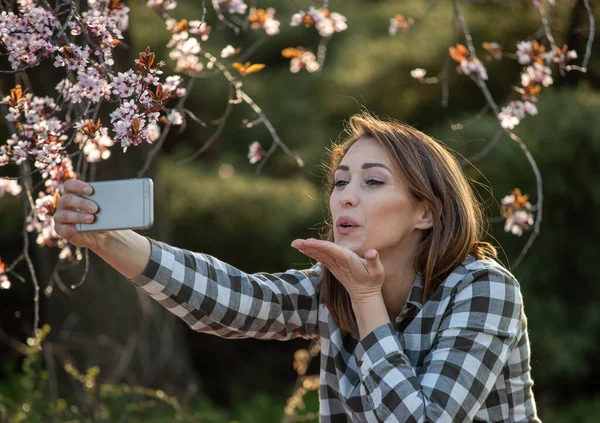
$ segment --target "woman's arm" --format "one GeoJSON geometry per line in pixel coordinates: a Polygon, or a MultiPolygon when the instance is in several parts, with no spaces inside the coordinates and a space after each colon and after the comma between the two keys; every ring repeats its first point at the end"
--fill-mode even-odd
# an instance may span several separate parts
{"type": "Polygon", "coordinates": [[[152,297],[170,312],[182,319],[194,330],[229,338],[249,338],[287,340],[295,337],[312,338],[318,336],[318,321],[320,265],[307,270],[289,270],[285,272],[272,274],[264,273],[248,274],[209,255],[188,251],[146,238],[142,240],[129,234],[118,234],[106,246],[113,246],[110,252],[100,248],[99,255],[127,277],[140,289],[152,297]],[[137,264],[127,263],[127,257],[133,250],[141,248],[145,241],[150,251],[146,266],[140,271],[137,264]]]}
{"type": "Polygon", "coordinates": [[[419,372],[413,368],[400,343],[393,325],[388,323],[378,327],[360,341],[355,351],[361,379],[366,392],[366,402],[380,420],[427,422],[470,422],[487,398],[524,329],[521,294],[517,282],[498,271],[485,269],[477,274],[476,278],[450,297],[434,343],[419,372]]]}
{"type": "Polygon", "coordinates": [[[57,208],[53,217],[56,233],[74,245],[89,248],[142,290],[158,301],[171,312],[184,320],[192,329],[231,338],[250,337],[285,340],[295,337],[311,338],[318,336],[318,319],[319,295],[317,286],[320,278],[320,264],[306,271],[290,270],[283,273],[249,275],[210,256],[178,249],[146,238],[132,231],[78,232],[75,224],[92,222],[99,206],[82,196],[93,192],[92,186],[82,181],[71,179],[63,184],[64,193],[57,202],[57,208]]]}
{"type": "Polygon", "coordinates": [[[151,244],[147,238],[131,230],[121,230],[104,232],[98,240],[97,244],[90,249],[128,279],[134,278],[140,275],[144,270],[149,262],[151,250],[151,244]]]}

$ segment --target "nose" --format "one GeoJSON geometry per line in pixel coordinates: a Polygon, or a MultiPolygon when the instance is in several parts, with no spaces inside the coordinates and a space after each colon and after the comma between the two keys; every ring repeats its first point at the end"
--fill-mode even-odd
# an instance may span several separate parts
{"type": "Polygon", "coordinates": [[[359,203],[360,199],[357,189],[359,189],[354,182],[349,182],[344,188],[340,194],[339,199],[340,205],[343,207],[355,207],[359,203]]]}

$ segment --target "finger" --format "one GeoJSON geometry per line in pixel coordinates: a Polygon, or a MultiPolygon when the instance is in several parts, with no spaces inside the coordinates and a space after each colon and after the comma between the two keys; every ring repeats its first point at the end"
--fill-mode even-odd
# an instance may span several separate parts
{"type": "Polygon", "coordinates": [[[331,254],[326,250],[320,247],[312,246],[305,245],[302,250],[305,254],[309,255],[314,258],[315,258],[324,263],[328,263],[328,267],[334,266],[339,267],[338,264],[340,262],[339,258],[331,254]]]}
{"type": "Polygon", "coordinates": [[[57,210],[72,209],[78,209],[92,213],[98,212],[98,207],[96,203],[88,199],[84,198],[79,195],[68,193],[70,194],[65,194],[60,197],[57,202],[57,210]]]}
{"type": "Polygon", "coordinates": [[[93,193],[93,189],[91,185],[83,181],[76,179],[70,179],[64,182],[63,187],[66,194],[68,192],[78,194],[89,195],[93,193]]]}
{"type": "Polygon", "coordinates": [[[327,256],[333,261],[337,263],[341,266],[342,265],[348,266],[352,260],[353,252],[338,245],[329,241],[325,241],[310,239],[305,241],[305,248],[312,248],[317,249],[327,256]]]}
{"type": "Polygon", "coordinates": [[[94,220],[94,215],[89,213],[78,212],[69,210],[60,210],[53,216],[55,223],[65,224],[88,223],[92,223],[94,220]]]}
{"type": "Polygon", "coordinates": [[[76,228],[77,227],[73,224],[64,224],[56,222],[54,228],[56,233],[67,240],[73,236],[77,235],[79,233],[76,228]]]}

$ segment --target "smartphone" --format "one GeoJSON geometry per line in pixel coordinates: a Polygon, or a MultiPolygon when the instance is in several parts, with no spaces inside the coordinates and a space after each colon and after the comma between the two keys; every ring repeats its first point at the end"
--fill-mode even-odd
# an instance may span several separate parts
{"type": "Polygon", "coordinates": [[[91,223],[80,223],[76,224],[77,231],[81,232],[88,231],[103,231],[123,229],[147,229],[152,226],[154,217],[153,182],[150,178],[89,182],[93,189],[93,194],[81,196],[95,202],[98,206],[98,210],[95,214],[95,221],[91,223]]]}

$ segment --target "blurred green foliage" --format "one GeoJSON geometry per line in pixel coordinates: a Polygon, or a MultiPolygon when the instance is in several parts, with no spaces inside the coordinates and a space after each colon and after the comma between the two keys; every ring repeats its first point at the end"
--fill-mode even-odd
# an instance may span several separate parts
{"type": "Polygon", "coordinates": [[[308,260],[289,245],[295,237],[318,237],[325,205],[321,203],[319,189],[304,179],[281,180],[255,175],[234,175],[227,179],[221,179],[214,167],[180,166],[170,160],[163,160],[159,168],[156,184],[157,199],[168,217],[167,222],[170,242],[182,248],[209,253],[227,262],[231,262],[246,272],[265,271],[279,271],[289,265],[310,267],[308,260]]]}

